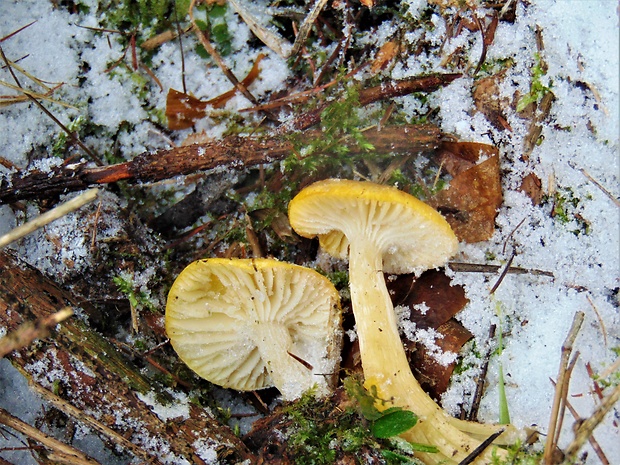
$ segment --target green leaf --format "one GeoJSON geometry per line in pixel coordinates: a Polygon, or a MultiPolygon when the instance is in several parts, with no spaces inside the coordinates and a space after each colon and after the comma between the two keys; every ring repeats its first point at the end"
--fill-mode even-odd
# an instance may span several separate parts
{"type": "Polygon", "coordinates": [[[425,444],[410,442],[400,437],[389,438],[390,443],[394,446],[399,450],[408,454],[412,455],[416,452],[435,453],[439,452],[439,450],[436,446],[425,444]]]}
{"type": "Polygon", "coordinates": [[[399,435],[413,427],[417,422],[418,417],[413,412],[396,408],[389,409],[371,425],[371,430],[374,436],[378,438],[388,438],[399,435]]]}

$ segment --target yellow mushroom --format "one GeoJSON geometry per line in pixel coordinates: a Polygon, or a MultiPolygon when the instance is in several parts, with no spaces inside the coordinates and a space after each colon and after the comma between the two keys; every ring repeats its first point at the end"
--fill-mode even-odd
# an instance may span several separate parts
{"type": "Polygon", "coordinates": [[[313,270],[269,259],[222,259],[214,258],[192,262],[176,279],[169,293],[166,309],[166,330],[172,345],[182,360],[200,376],[218,385],[239,390],[254,390],[276,386],[286,400],[293,400],[315,385],[320,393],[326,394],[339,365],[342,333],[340,323],[341,314],[338,293],[330,281],[313,270]]]}
{"type": "MultiPolygon", "coordinates": [[[[366,387],[377,391],[379,397],[394,406],[413,411],[419,418],[418,424],[402,436],[409,441],[434,445],[439,449],[439,453],[419,455],[427,463],[456,464],[463,460],[480,444],[480,440],[497,431],[498,427],[456,420],[439,407],[422,389],[412,373],[399,334],[397,320],[385,282],[383,273],[419,273],[423,270],[443,265],[458,250],[458,241],[445,219],[431,207],[398,189],[367,182],[330,179],[312,184],[304,189],[289,203],[289,223],[299,235],[310,238],[318,236],[321,247],[332,256],[349,259],[349,277],[352,306],[355,318],[366,387]]],[[[485,463],[491,461],[491,451],[486,450],[475,463],[485,463]]]]}

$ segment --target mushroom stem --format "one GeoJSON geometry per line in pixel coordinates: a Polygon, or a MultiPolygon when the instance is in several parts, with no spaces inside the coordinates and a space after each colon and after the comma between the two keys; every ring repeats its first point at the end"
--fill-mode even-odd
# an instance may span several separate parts
{"type": "Polygon", "coordinates": [[[396,317],[383,275],[382,257],[377,251],[377,247],[359,240],[352,240],[350,244],[349,260],[350,286],[352,306],[356,322],[362,363],[367,387],[376,386],[380,397],[402,407],[409,403],[410,398],[419,399],[423,402],[416,402],[414,413],[421,417],[431,415],[436,409],[436,403],[424,394],[419,384],[411,372],[403,346],[400,339],[396,317]]]}
{"type": "MultiPolygon", "coordinates": [[[[440,452],[435,454],[422,454],[426,463],[457,463],[467,457],[467,451],[475,450],[479,442],[452,424],[451,419],[444,410],[439,407],[421,387],[411,371],[400,337],[395,312],[385,283],[380,247],[370,241],[351,239],[349,253],[349,274],[352,306],[355,318],[366,388],[372,392],[376,392],[380,400],[387,401],[387,405],[377,405],[381,409],[396,406],[413,411],[419,418],[417,425],[401,436],[411,442],[426,443],[436,446],[440,452]]],[[[491,462],[491,452],[487,451],[480,456],[480,460],[491,462]]],[[[498,428],[493,427],[489,434],[498,428]]]]}

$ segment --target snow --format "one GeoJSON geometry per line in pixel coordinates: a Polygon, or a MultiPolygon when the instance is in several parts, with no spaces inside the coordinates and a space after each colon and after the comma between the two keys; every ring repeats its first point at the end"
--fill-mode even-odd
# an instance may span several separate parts
{"type": "MultiPolygon", "coordinates": [[[[502,159],[504,202],[497,217],[497,233],[484,244],[462,244],[457,260],[473,263],[505,264],[515,250],[514,267],[552,271],[555,278],[530,275],[508,275],[492,297],[489,293],[498,276],[454,272],[453,281],[464,286],[470,303],[458,318],[474,334],[480,354],[497,341],[488,341],[489,327],[494,323],[504,331],[504,351],[490,361],[486,390],[480,409],[480,420],[497,421],[499,363],[503,368],[511,417],[517,427],[536,425],[546,430],[554,388],[549,379],[557,376],[560,348],[576,311],[585,311],[586,319],[575,345],[581,353],[570,385],[570,401],[582,417],[588,416],[597,404],[585,366],[588,362],[596,373],[605,370],[615,359],[612,349],[620,347],[620,320],[617,289],[620,285],[620,210],[608,196],[588,178],[593,177],[617,199],[620,195],[619,180],[620,86],[618,70],[619,43],[617,1],[605,0],[571,1],[533,0],[518,3],[515,24],[500,22],[486,62],[509,59],[513,62],[500,86],[500,97],[510,100],[529,91],[531,71],[536,62],[535,29],[541,29],[545,45],[541,55],[548,67],[544,82],[557,97],[543,126],[542,143],[534,148],[528,160],[522,159],[522,149],[529,123],[513,112],[506,115],[513,132],[496,130],[474,107],[471,89],[475,79],[466,76],[431,94],[425,103],[411,95],[397,100],[400,110],[413,119],[430,108],[437,109],[442,130],[464,140],[498,145],[502,159]],[[546,194],[572,195],[578,201],[565,224],[551,217],[551,203],[535,206],[518,188],[525,173],[536,173],[546,194]],[[589,234],[575,233],[583,223],[589,224],[589,234]]],[[[0,38],[35,20],[34,24],[0,44],[8,57],[50,86],[64,83],[51,97],[72,107],[46,104],[65,125],[81,114],[98,126],[100,133],[88,135],[84,142],[101,154],[109,150],[111,136],[116,134],[119,154],[125,158],[182,141],[191,131],[178,131],[171,140],[158,129],[155,118],[137,96],[143,85],[125,65],[106,72],[125,52],[113,35],[103,35],[79,26],[100,26],[94,15],[73,15],[42,0],[6,1],[0,2],[0,38]]],[[[12,246],[13,252],[61,282],[91,266],[90,233],[97,204],[68,216],[12,246]]],[[[0,155],[21,169],[48,169],[61,163],[48,152],[60,131],[35,105],[22,103],[0,107],[0,155]]],[[[469,66],[475,68],[481,52],[481,34],[467,31],[446,43],[440,56],[431,49],[440,47],[447,31],[446,17],[436,10],[429,19],[432,27],[404,31],[403,40],[411,45],[423,39],[430,47],[382,72],[397,79],[429,72],[446,72],[440,63],[452,51],[464,45],[469,66]]],[[[164,109],[167,89],[182,89],[179,46],[173,42],[161,45],[150,64],[165,90],[153,86],[148,97],[150,108],[164,109]]],[[[31,422],[41,411],[40,401],[35,401],[20,378],[5,361],[0,361],[0,404],[31,422]]],[[[232,88],[219,68],[209,67],[195,54],[185,54],[187,86],[196,97],[208,99],[232,88]]],[[[234,52],[225,60],[237,76],[246,76],[258,54],[248,43],[251,33],[237,16],[229,12],[234,52]]],[[[285,61],[265,48],[260,76],[250,89],[259,97],[284,89],[290,72],[285,61]]],[[[462,364],[469,368],[455,378],[442,404],[453,413],[472,395],[482,360],[469,351],[462,364]]],[[[102,208],[109,223],[97,230],[101,240],[122,234],[118,198],[107,192],[102,208]]],[[[611,414],[594,434],[608,457],[620,457],[619,433],[611,414]]],[[[30,204],[23,213],[0,205],[0,235],[37,214],[37,209],[30,204]]],[[[187,417],[185,401],[166,407],[159,405],[151,395],[142,397],[163,420],[187,417]]],[[[387,20],[372,38],[360,38],[371,46],[391,39],[396,29],[387,20]]],[[[196,125],[210,137],[220,137],[227,125],[207,117],[196,125]]],[[[409,17],[417,17],[428,6],[424,0],[407,0],[406,5],[409,17]]],[[[200,456],[206,463],[216,463],[213,444],[199,443],[200,456]]],[[[232,113],[249,105],[242,95],[229,100],[225,110],[232,113]]],[[[572,420],[566,417],[560,447],[572,440],[572,420]]],[[[405,332],[432,347],[435,335],[416,333],[409,327],[405,332]]],[[[146,272],[133,276],[145,293],[150,274],[146,272]]],[[[162,444],[161,460],[175,461],[162,444]]],[[[11,78],[2,66],[0,79],[9,83],[11,78]]],[[[22,84],[41,91],[21,74],[22,84]]],[[[595,454],[588,448],[588,463],[596,463],[595,454]]],[[[18,95],[0,86],[2,95],[18,95]]],[[[42,367],[41,377],[55,375],[42,367]]],[[[0,165],[0,175],[11,171],[0,165]]],[[[97,10],[97,2],[91,2],[91,11],[97,10]]]]}

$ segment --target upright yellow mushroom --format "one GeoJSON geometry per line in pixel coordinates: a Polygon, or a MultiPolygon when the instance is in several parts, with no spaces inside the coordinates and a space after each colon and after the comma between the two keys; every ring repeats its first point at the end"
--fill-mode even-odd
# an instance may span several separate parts
{"type": "Polygon", "coordinates": [[[276,386],[286,401],[296,399],[305,391],[316,386],[319,393],[326,393],[339,365],[341,337],[339,295],[331,282],[313,270],[269,259],[224,259],[214,258],[196,261],[185,268],[175,281],[169,293],[166,309],[166,330],[172,345],[182,360],[200,376],[218,385],[239,390],[254,390],[276,386]]]}
{"type": "MultiPolygon", "coordinates": [[[[399,334],[396,316],[385,282],[383,273],[412,273],[443,265],[458,250],[458,241],[448,224],[440,214],[421,201],[397,189],[368,182],[330,179],[315,183],[304,189],[289,203],[289,223],[299,235],[310,238],[318,236],[321,247],[336,258],[349,258],[349,277],[352,306],[355,318],[366,388],[375,388],[380,398],[392,404],[414,412],[419,416],[418,424],[402,436],[413,442],[430,444],[439,448],[439,453],[419,455],[427,463],[456,464],[466,458],[480,443],[480,439],[494,432],[496,428],[453,419],[424,392],[411,372],[399,334]]],[[[481,463],[490,461],[491,452],[487,451],[480,456],[481,463]]]]}

